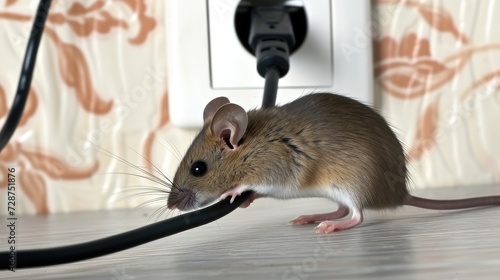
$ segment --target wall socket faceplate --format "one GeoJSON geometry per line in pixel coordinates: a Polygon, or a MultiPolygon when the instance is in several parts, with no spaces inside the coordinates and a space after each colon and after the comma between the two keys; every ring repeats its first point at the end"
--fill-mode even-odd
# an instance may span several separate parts
{"type": "MultiPolygon", "coordinates": [[[[178,127],[193,128],[202,126],[202,115],[205,105],[215,97],[226,96],[233,102],[247,109],[259,108],[262,101],[264,79],[257,74],[255,57],[245,50],[238,39],[234,26],[234,16],[239,0],[170,0],[166,2],[167,38],[167,56],[169,99],[169,110],[172,123],[178,127]]],[[[290,58],[290,72],[279,81],[277,104],[284,104],[310,92],[328,91],[343,94],[367,104],[373,103],[373,76],[370,25],[370,0],[294,0],[290,2],[303,4],[308,22],[308,30],[304,43],[290,58]]]]}

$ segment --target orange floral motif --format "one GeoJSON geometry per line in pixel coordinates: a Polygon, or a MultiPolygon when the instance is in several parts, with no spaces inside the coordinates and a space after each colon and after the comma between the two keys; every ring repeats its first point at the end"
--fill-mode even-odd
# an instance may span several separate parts
{"type": "Polygon", "coordinates": [[[430,104],[423,112],[419,120],[418,125],[417,132],[414,143],[412,148],[408,151],[407,156],[408,161],[418,160],[426,151],[430,149],[436,144],[435,142],[436,134],[438,126],[438,108],[437,104],[430,104]]]}
{"type": "Polygon", "coordinates": [[[15,13],[4,12],[0,12],[0,19],[4,19],[16,21],[29,21],[31,20],[31,16],[17,14],[15,13]]]}
{"type": "MultiPolygon", "coordinates": [[[[70,180],[87,178],[97,171],[98,166],[97,162],[86,168],[75,169],[65,163],[56,157],[40,152],[33,151],[23,148],[22,144],[12,139],[0,154],[0,188],[5,188],[7,185],[7,168],[18,167],[15,176],[19,178],[19,186],[33,204],[37,213],[48,213],[49,209],[46,194],[46,185],[43,174],[53,179],[65,179],[70,180]]],[[[35,113],[38,106],[38,98],[35,90],[31,88],[19,125],[19,127],[24,126],[35,113]]],[[[0,84],[0,118],[7,114],[7,107],[5,100],[5,94],[0,84]]]]}
{"type": "Polygon", "coordinates": [[[17,168],[15,174],[18,179],[18,185],[23,191],[34,205],[36,212],[41,214],[49,212],[47,197],[46,183],[44,177],[44,175],[54,179],[59,179],[74,180],[87,178],[96,172],[98,168],[98,163],[96,162],[90,166],[76,169],[68,165],[56,157],[40,152],[31,151],[22,147],[21,143],[12,143],[12,140],[4,149],[0,155],[0,188],[5,188],[7,185],[7,168],[17,168]]]}
{"type": "Polygon", "coordinates": [[[169,104],[168,99],[168,93],[166,90],[162,97],[162,99],[160,103],[160,109],[159,109],[161,114],[159,123],[157,127],[158,128],[160,128],[167,124],[169,121],[169,112],[168,108],[169,104]]]}
{"type": "Polygon", "coordinates": [[[426,2],[411,0],[373,0],[378,4],[404,5],[409,8],[416,8],[418,11],[429,25],[431,27],[441,32],[447,32],[451,33],[454,37],[465,44],[469,43],[467,37],[457,29],[450,13],[448,12],[440,6],[434,4],[430,5],[426,2]]]}
{"type": "Polygon", "coordinates": [[[155,28],[156,24],[156,20],[154,18],[146,16],[146,6],[144,0],[119,0],[123,3],[129,6],[130,9],[134,10],[141,25],[140,26],[140,30],[138,34],[135,38],[130,39],[131,44],[139,44],[143,43],[146,39],[148,34],[155,28]]]}
{"type": "Polygon", "coordinates": [[[104,101],[98,96],[92,84],[91,80],[90,71],[87,62],[80,49],[74,45],[63,43],[55,32],[50,28],[46,28],[45,33],[54,43],[58,49],[59,61],[58,59],[61,76],[64,82],[75,89],[78,99],[84,108],[88,111],[97,114],[103,114],[107,113],[111,110],[113,103],[112,101],[104,101]]]}
{"type": "Polygon", "coordinates": [[[46,184],[42,176],[37,172],[32,170],[28,170],[21,166],[19,173],[18,171],[19,184],[22,189],[26,194],[26,195],[33,204],[38,214],[44,214],[49,213],[49,208],[47,198],[47,193],[46,184]]]}
{"type": "Polygon", "coordinates": [[[82,37],[88,36],[93,32],[104,34],[109,33],[113,28],[118,27],[125,29],[130,29],[129,24],[123,19],[113,16],[112,12],[118,10],[124,10],[117,6],[119,2],[131,12],[131,18],[137,18],[139,27],[139,31],[135,37],[128,40],[132,44],[140,44],[144,42],[149,34],[156,27],[156,22],[154,18],[150,17],[146,14],[146,7],[145,0],[118,0],[113,2],[107,1],[95,1],[87,6],[79,2],[73,2],[67,11],[61,12],[52,12],[47,20],[54,25],[59,25],[68,24],[75,34],[82,37]]]}
{"type": "Polygon", "coordinates": [[[18,0],[7,0],[5,6],[9,6],[16,3],[18,0]]]}
{"type": "Polygon", "coordinates": [[[7,109],[7,104],[4,90],[2,86],[0,84],[0,118],[3,118],[7,113],[8,107],[7,109]]]}
{"type": "Polygon", "coordinates": [[[150,169],[152,169],[152,150],[156,134],[159,130],[169,122],[168,97],[168,93],[166,90],[161,100],[159,111],[161,112],[160,119],[156,128],[152,131],[150,131],[146,138],[143,150],[144,157],[146,161],[146,166],[150,169]]]}
{"type": "Polygon", "coordinates": [[[427,5],[423,4],[419,4],[418,7],[419,12],[421,13],[423,17],[429,24],[429,25],[442,32],[448,32],[452,34],[456,38],[466,44],[468,43],[468,39],[460,32],[459,32],[454,23],[452,17],[449,12],[440,7],[436,5],[431,7],[427,5]]]}
{"type": "MultiPolygon", "coordinates": [[[[431,53],[429,40],[425,38],[418,38],[414,32],[409,32],[398,41],[390,35],[374,41],[374,64],[376,81],[385,93],[401,99],[409,99],[418,98],[434,92],[451,81],[464,67],[474,54],[487,51],[500,49],[500,45],[496,43],[481,46],[469,47],[463,49],[458,52],[441,59],[434,58],[431,53]]],[[[423,1],[411,0],[373,0],[378,4],[384,4],[404,6],[410,9],[415,9],[426,23],[433,29],[439,32],[451,34],[461,45],[467,45],[469,41],[466,35],[459,31],[451,14],[440,6],[423,1]]],[[[431,102],[423,111],[417,123],[417,131],[412,145],[407,154],[408,161],[420,160],[424,153],[436,146],[439,111],[437,102],[431,102]]],[[[480,90],[500,89],[500,83],[496,82],[500,79],[500,71],[496,70],[485,74],[469,86],[460,96],[459,102],[463,102],[469,97],[480,87],[487,87],[480,90]]],[[[439,100],[440,96],[430,97],[439,100]]]]}
{"type": "MultiPolygon", "coordinates": [[[[85,110],[97,114],[105,114],[109,112],[113,105],[113,101],[104,101],[98,95],[93,85],[91,78],[90,71],[87,61],[79,47],[73,44],[64,43],[59,36],[54,28],[61,25],[67,24],[74,33],[81,37],[85,37],[89,36],[94,32],[102,34],[106,34],[115,28],[132,29],[125,19],[121,19],[113,15],[113,11],[118,10],[116,5],[120,5],[130,12],[130,17],[128,20],[136,19],[139,30],[136,35],[129,39],[129,42],[136,45],[144,43],[148,36],[156,26],[156,20],[146,14],[146,7],[145,0],[119,0],[111,2],[107,1],[96,0],[92,1],[88,4],[83,2],[73,1],[68,8],[61,4],[66,2],[60,2],[58,6],[54,4],[48,17],[48,23],[45,29],[45,33],[53,42],[57,48],[59,68],[62,79],[67,85],[75,89],[78,99],[85,110]],[[65,10],[61,12],[56,10],[60,10],[62,6],[65,10]]],[[[14,13],[6,12],[0,12],[0,19],[4,19],[23,22],[32,20],[32,16],[14,13]]],[[[7,1],[5,6],[11,6],[18,1],[7,1]]]]}
{"type": "MultiPolygon", "coordinates": [[[[23,115],[19,123],[19,126],[22,126],[34,115],[38,105],[38,99],[36,91],[32,88],[31,87],[30,91],[23,113],[23,115]]],[[[7,115],[8,109],[6,100],[6,96],[3,88],[0,84],[0,118],[2,118],[7,115]]]]}
{"type": "Polygon", "coordinates": [[[462,56],[458,56],[453,60],[447,60],[446,64],[432,58],[428,39],[422,38],[417,38],[416,33],[409,33],[398,43],[393,37],[386,37],[374,42],[374,51],[375,77],[383,89],[393,96],[404,99],[411,98],[415,98],[431,92],[442,86],[453,78],[462,68],[471,55],[470,53],[466,53],[462,56]]]}
{"type": "MultiPolygon", "coordinates": [[[[120,29],[125,30],[132,34],[128,39],[128,44],[139,45],[144,43],[156,26],[156,20],[147,14],[146,0],[120,0],[110,1],[94,0],[92,1],[53,1],[44,32],[44,40],[49,40],[56,49],[57,59],[55,63],[58,67],[61,79],[68,87],[73,88],[80,105],[88,112],[95,114],[105,114],[111,111],[113,104],[112,100],[103,100],[99,95],[91,79],[91,70],[85,56],[78,45],[65,42],[59,29],[65,27],[78,37],[87,38],[95,34],[108,35],[120,29]]],[[[16,175],[21,190],[33,204],[37,213],[45,213],[49,212],[47,197],[47,180],[80,180],[88,178],[98,170],[98,161],[88,166],[74,168],[57,156],[46,152],[41,148],[34,147],[30,148],[24,147],[22,143],[13,138],[0,154],[0,187],[5,188],[7,177],[7,167],[16,167],[16,175]]],[[[26,5],[26,1],[6,0],[0,13],[0,20],[4,20],[26,24],[33,21],[33,10],[28,14],[21,13],[22,9],[9,11],[10,7],[18,5],[26,5]]],[[[31,89],[19,127],[25,126],[37,111],[39,103],[39,95],[35,90],[31,89]]],[[[0,118],[4,118],[8,111],[7,96],[0,84],[0,118]]]]}
{"type": "Polygon", "coordinates": [[[125,21],[112,17],[110,13],[102,10],[106,3],[105,1],[96,1],[89,6],[88,8],[79,2],[74,2],[70,8],[64,13],[52,13],[49,17],[49,22],[55,24],[63,24],[67,23],[76,34],[83,37],[87,36],[95,30],[100,33],[107,33],[114,27],[128,27],[125,21]],[[92,17],[93,12],[99,15],[98,16],[92,17]]]}
{"type": "Polygon", "coordinates": [[[35,113],[38,106],[38,101],[37,92],[32,88],[31,88],[27,99],[23,113],[23,115],[19,123],[19,126],[22,126],[26,124],[30,118],[34,116],[35,113]]]}
{"type": "Polygon", "coordinates": [[[481,87],[492,81],[496,81],[496,87],[495,85],[496,90],[500,90],[500,70],[496,71],[494,71],[487,74],[482,77],[475,82],[470,86],[462,93],[460,97],[460,101],[465,101],[476,89],[481,87]]]}

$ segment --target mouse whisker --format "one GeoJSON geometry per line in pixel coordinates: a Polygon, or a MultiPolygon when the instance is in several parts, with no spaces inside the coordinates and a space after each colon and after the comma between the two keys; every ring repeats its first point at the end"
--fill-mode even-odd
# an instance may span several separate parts
{"type": "Polygon", "coordinates": [[[167,218],[173,217],[181,213],[180,212],[178,209],[168,209],[166,217],[167,218]]]}
{"type": "Polygon", "coordinates": [[[179,150],[169,139],[165,137],[161,137],[163,140],[167,142],[167,144],[174,150],[169,149],[165,144],[157,140],[155,141],[157,142],[161,145],[167,150],[173,154],[178,161],[180,163],[183,157],[183,155],[179,150]]]}
{"type": "Polygon", "coordinates": [[[141,210],[147,206],[161,201],[165,201],[165,198],[161,197],[157,197],[159,198],[154,198],[141,203],[128,211],[127,210],[127,215],[129,216],[134,214],[141,210]]]}
{"type": "Polygon", "coordinates": [[[167,215],[166,218],[170,218],[181,214],[181,211],[177,209],[168,209],[167,215]]]}
{"type": "Polygon", "coordinates": [[[150,177],[138,174],[123,172],[110,172],[105,174],[123,175],[128,175],[145,179],[163,186],[170,188],[173,186],[171,184],[156,177],[150,177]]]}
{"type": "Polygon", "coordinates": [[[176,190],[180,192],[184,192],[184,190],[180,188],[177,184],[173,183],[172,182],[171,188],[176,190]]]}
{"type": "MultiPolygon", "coordinates": [[[[129,194],[125,195],[121,195],[117,197],[116,199],[117,201],[125,199],[132,197],[145,196],[154,196],[158,197],[158,191],[154,190],[156,191],[146,191],[129,194]]],[[[162,195],[161,198],[167,200],[165,199],[169,196],[167,195],[162,195]]]]}
{"type": "Polygon", "coordinates": [[[162,182],[164,186],[165,185],[171,185],[172,183],[172,182],[169,178],[165,177],[164,178],[164,179],[161,178],[148,171],[145,169],[143,169],[138,166],[134,166],[133,168],[147,175],[151,178],[153,178],[157,180],[162,182]]]}
{"type": "MultiPolygon", "coordinates": [[[[173,183],[170,179],[166,178],[165,177],[166,180],[163,179],[153,175],[149,173],[144,174],[149,178],[148,180],[155,182],[161,185],[162,186],[169,188],[171,188],[173,183]]],[[[102,173],[107,175],[110,174],[130,175],[133,176],[144,176],[139,174],[133,173],[125,172],[126,170],[122,173],[118,173],[116,172],[121,172],[123,171],[117,170],[113,172],[108,172],[102,173]]],[[[147,179],[148,178],[142,177],[143,178],[147,179]]]]}
{"type": "Polygon", "coordinates": [[[165,193],[169,194],[171,190],[167,190],[163,188],[155,186],[141,185],[133,185],[131,186],[124,186],[122,187],[126,189],[123,189],[114,193],[122,193],[140,190],[147,190],[156,191],[159,193],[165,193]]]}
{"type": "MultiPolygon", "coordinates": [[[[129,148],[129,149],[136,153],[139,156],[153,167],[155,169],[152,171],[155,171],[164,178],[168,181],[171,182],[171,181],[161,170],[161,169],[156,166],[152,161],[148,159],[138,152],[130,147],[129,148]]],[[[136,165],[135,165],[139,170],[143,170],[145,171],[150,170],[150,167],[143,167],[136,165]]],[[[148,172],[151,176],[156,177],[153,172],[148,172]]]]}
{"type": "Polygon", "coordinates": [[[172,214],[176,211],[172,209],[169,209],[167,205],[159,207],[162,209],[157,215],[155,222],[162,219],[166,219],[170,217],[170,216],[172,217],[175,216],[170,214],[172,214]],[[163,217],[164,216],[166,217],[163,217]]]}
{"type": "MultiPolygon", "coordinates": [[[[127,165],[128,166],[154,178],[159,180],[159,181],[163,182],[164,185],[168,185],[167,183],[168,181],[171,185],[171,180],[167,177],[155,166],[157,172],[158,172],[163,176],[166,181],[165,181],[146,169],[134,164],[123,158],[89,141],[87,141],[96,147],[103,153],[127,165]]],[[[144,158],[144,157],[129,147],[129,148],[139,155],[144,158]]]]}
{"type": "Polygon", "coordinates": [[[162,210],[167,206],[165,205],[163,206],[162,206],[157,209],[150,215],[146,221],[146,223],[148,223],[152,220],[154,216],[157,216],[160,212],[161,214],[162,210]]]}
{"type": "Polygon", "coordinates": [[[169,210],[167,206],[166,205],[161,207],[162,209],[155,220],[155,222],[156,222],[162,219],[162,216],[169,210]]]}

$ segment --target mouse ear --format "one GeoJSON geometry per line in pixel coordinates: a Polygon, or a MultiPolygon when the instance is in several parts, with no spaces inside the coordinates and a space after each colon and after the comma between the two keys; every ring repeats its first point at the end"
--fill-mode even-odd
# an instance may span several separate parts
{"type": "Polygon", "coordinates": [[[230,103],[222,106],[217,111],[214,116],[211,125],[211,130],[212,134],[216,137],[223,138],[232,150],[236,150],[239,142],[243,136],[246,130],[248,123],[248,118],[247,113],[241,106],[234,104],[230,103]]]}
{"type": "Polygon", "coordinates": [[[206,106],[203,113],[203,118],[205,122],[208,118],[209,118],[213,117],[219,108],[224,105],[230,103],[229,99],[225,97],[218,97],[209,102],[206,106]]]}

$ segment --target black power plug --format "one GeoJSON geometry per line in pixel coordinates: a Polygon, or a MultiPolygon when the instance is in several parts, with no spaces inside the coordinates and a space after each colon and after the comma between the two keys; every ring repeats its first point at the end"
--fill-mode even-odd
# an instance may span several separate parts
{"type": "Polygon", "coordinates": [[[290,54],[292,54],[301,46],[305,39],[308,27],[308,22],[304,3],[300,0],[243,0],[238,3],[236,8],[234,20],[234,25],[237,37],[244,48],[251,54],[255,55],[254,50],[250,44],[249,40],[252,22],[252,17],[253,11],[257,8],[266,8],[283,9],[288,15],[291,22],[293,35],[295,38],[295,45],[290,48],[290,54]]]}
{"type": "Polygon", "coordinates": [[[289,61],[289,56],[301,45],[305,38],[307,27],[307,22],[303,7],[297,6],[287,5],[287,1],[281,0],[268,1],[246,0],[240,2],[237,8],[235,18],[235,27],[240,41],[246,49],[256,56],[257,60],[257,70],[260,75],[265,78],[264,95],[262,106],[264,108],[274,106],[276,99],[276,94],[278,86],[278,80],[287,74],[290,68],[289,61]]]}
{"type": "Polygon", "coordinates": [[[274,6],[272,7],[257,7],[253,9],[251,17],[251,25],[249,37],[249,44],[257,58],[257,71],[264,78],[268,68],[272,67],[276,67],[281,78],[289,72],[289,60],[290,50],[295,44],[295,37],[293,32],[293,28],[289,15],[283,6],[274,6]]]}

